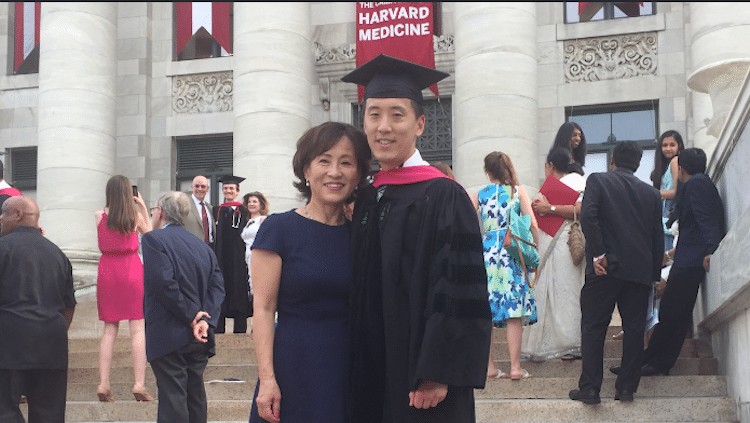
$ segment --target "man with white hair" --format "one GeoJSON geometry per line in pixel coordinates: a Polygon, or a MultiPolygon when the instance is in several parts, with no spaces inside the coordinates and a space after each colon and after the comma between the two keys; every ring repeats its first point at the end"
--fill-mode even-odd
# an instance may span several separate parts
{"type": "Polygon", "coordinates": [[[214,331],[225,295],[223,278],[214,252],[204,241],[191,234],[183,227],[190,211],[190,201],[184,193],[172,192],[162,196],[151,210],[154,230],[144,235],[142,241],[144,264],[144,308],[146,331],[146,354],[157,381],[159,401],[157,423],[176,422],[205,423],[207,419],[207,403],[203,380],[203,374],[209,358],[215,354],[214,331]]]}

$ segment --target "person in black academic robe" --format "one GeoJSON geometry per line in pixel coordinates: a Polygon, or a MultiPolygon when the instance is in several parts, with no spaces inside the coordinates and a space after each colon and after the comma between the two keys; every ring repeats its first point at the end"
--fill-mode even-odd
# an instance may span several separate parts
{"type": "Polygon", "coordinates": [[[446,177],[411,184],[389,185],[378,203],[376,188],[370,187],[358,202],[353,221],[354,232],[355,274],[352,297],[351,326],[353,367],[351,378],[359,394],[352,406],[357,416],[352,422],[411,422],[423,421],[452,423],[475,421],[473,389],[484,387],[491,332],[491,322],[479,224],[469,198],[461,186],[446,177]],[[437,381],[449,385],[447,397],[435,407],[426,410],[409,407],[407,394],[416,389],[421,381],[437,381]]]}
{"type": "Polygon", "coordinates": [[[374,181],[357,199],[352,223],[354,274],[350,300],[350,364],[347,421],[353,423],[472,423],[476,420],[473,389],[484,387],[491,336],[491,317],[479,222],[469,196],[460,185],[423,160],[416,148],[417,137],[423,133],[425,120],[421,90],[448,76],[444,73],[381,54],[342,79],[365,86],[365,110],[364,127],[370,147],[381,168],[374,181]]]}
{"type": "Polygon", "coordinates": [[[222,312],[215,333],[225,333],[225,317],[234,318],[234,333],[247,333],[247,317],[252,316],[252,305],[248,297],[248,273],[245,258],[245,244],[240,235],[247,222],[249,212],[241,203],[234,201],[239,191],[239,182],[245,178],[225,177],[219,181],[224,184],[224,194],[227,202],[213,208],[214,218],[216,223],[214,248],[224,279],[226,296],[222,308],[222,312]],[[236,187],[232,194],[226,191],[232,187],[236,187]]]}

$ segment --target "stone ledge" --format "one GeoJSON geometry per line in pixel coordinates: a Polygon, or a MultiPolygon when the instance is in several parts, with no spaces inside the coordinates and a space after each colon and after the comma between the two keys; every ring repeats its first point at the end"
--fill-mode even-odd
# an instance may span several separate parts
{"type": "Polygon", "coordinates": [[[724,238],[711,259],[711,271],[707,275],[706,283],[702,287],[701,297],[702,307],[706,317],[699,323],[698,327],[709,332],[713,332],[736,316],[745,311],[750,303],[750,267],[742,264],[747,263],[747,253],[750,249],[750,208],[739,219],[724,238]]]}

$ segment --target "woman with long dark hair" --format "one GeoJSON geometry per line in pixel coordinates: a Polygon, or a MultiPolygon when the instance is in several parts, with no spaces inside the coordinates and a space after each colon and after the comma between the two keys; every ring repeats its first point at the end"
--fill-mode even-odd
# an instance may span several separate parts
{"type": "Polygon", "coordinates": [[[585,166],[585,162],[587,151],[587,145],[585,136],[581,127],[576,122],[566,122],[559,128],[552,148],[561,147],[570,150],[572,157],[572,165],[570,169],[581,175],[584,175],[583,167],[585,166]]]}
{"type": "Polygon", "coordinates": [[[574,205],[552,204],[542,193],[531,205],[539,215],[554,215],[564,217],[564,222],[553,237],[541,230],[539,234],[539,252],[543,261],[536,273],[535,296],[538,313],[538,323],[525,331],[522,346],[522,353],[532,361],[541,361],[558,358],[565,360],[579,359],[581,355],[581,322],[580,293],[584,283],[585,261],[574,265],[568,245],[569,232],[574,216],[580,216],[583,194],[586,182],[582,176],[571,169],[571,151],[562,147],[553,147],[548,154],[545,164],[545,175],[554,177],[580,194],[574,205]]]}
{"type": "Polygon", "coordinates": [[[110,372],[113,350],[119,327],[119,321],[128,320],[131,338],[134,375],[133,395],[137,401],[153,401],[153,397],[146,391],[145,382],[146,354],[145,349],[145,333],[143,307],[144,290],[143,265],[138,253],[138,233],[144,234],[152,230],[148,210],[139,193],[135,196],[129,179],[121,175],[115,175],[109,179],[106,188],[106,207],[96,212],[96,219],[99,249],[102,253],[99,263],[97,281],[97,300],[99,319],[104,321],[104,330],[100,344],[99,359],[100,383],[97,389],[98,401],[109,402],[114,401],[110,388],[110,372]]]}

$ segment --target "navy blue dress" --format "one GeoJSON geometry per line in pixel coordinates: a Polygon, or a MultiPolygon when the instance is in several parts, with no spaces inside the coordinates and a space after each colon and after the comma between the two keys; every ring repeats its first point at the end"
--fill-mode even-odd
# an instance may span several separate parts
{"type": "MultiPolygon", "coordinates": [[[[280,418],[283,423],[306,423],[311,422],[344,423],[344,391],[348,353],[348,309],[352,267],[350,252],[351,225],[330,226],[305,218],[292,210],[288,212],[269,216],[260,227],[252,248],[273,251],[282,258],[282,271],[277,305],[278,321],[275,331],[273,356],[274,370],[281,393],[280,418]]],[[[256,387],[250,419],[251,423],[264,422],[258,415],[255,399],[258,388],[256,387]]]]}

